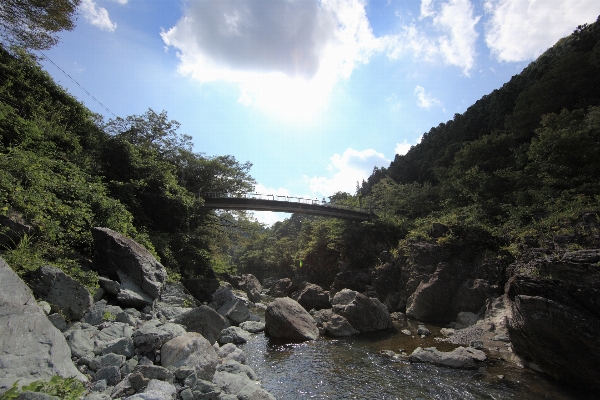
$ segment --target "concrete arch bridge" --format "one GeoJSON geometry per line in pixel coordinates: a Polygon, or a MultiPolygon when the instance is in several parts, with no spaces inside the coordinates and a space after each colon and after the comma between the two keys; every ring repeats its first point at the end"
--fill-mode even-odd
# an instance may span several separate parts
{"type": "Polygon", "coordinates": [[[319,200],[269,194],[268,195],[255,193],[211,193],[201,193],[200,196],[204,199],[205,203],[203,207],[209,209],[223,209],[246,210],[300,213],[337,218],[356,221],[367,221],[376,217],[369,210],[329,204],[319,200]]]}

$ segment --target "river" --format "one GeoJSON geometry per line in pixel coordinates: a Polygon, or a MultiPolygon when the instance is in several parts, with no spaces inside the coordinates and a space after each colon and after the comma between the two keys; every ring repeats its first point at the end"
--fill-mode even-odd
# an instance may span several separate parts
{"type": "MultiPolygon", "coordinates": [[[[433,334],[425,339],[405,335],[399,331],[407,327],[416,332],[416,323],[412,321],[395,322],[396,329],[372,334],[363,334],[345,338],[335,338],[321,337],[315,341],[296,343],[267,337],[262,333],[253,335],[249,342],[241,346],[246,354],[248,365],[255,370],[262,382],[262,386],[278,399],[479,399],[557,399],[562,400],[581,399],[582,396],[539,375],[498,359],[489,359],[477,370],[459,370],[424,364],[412,364],[406,361],[396,362],[379,354],[380,350],[404,350],[409,354],[418,346],[426,347],[435,346],[441,350],[451,350],[455,345],[437,342],[433,339],[439,336],[439,327],[426,325],[433,334]]],[[[254,310],[258,315],[261,310],[254,310]]]]}

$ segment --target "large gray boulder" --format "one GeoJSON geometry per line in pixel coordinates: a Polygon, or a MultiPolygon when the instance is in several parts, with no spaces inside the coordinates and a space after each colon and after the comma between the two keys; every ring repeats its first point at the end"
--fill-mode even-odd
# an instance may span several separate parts
{"type": "Polygon", "coordinates": [[[329,297],[329,292],[323,290],[319,285],[308,283],[303,285],[302,289],[293,296],[296,301],[301,305],[308,311],[313,309],[318,310],[331,308],[331,303],[329,297]]]}
{"type": "Polygon", "coordinates": [[[279,337],[302,341],[309,340],[314,340],[319,336],[319,331],[315,321],[311,315],[297,302],[287,297],[279,298],[272,302],[268,305],[265,314],[265,328],[268,334],[273,337],[279,337]]]}
{"type": "Polygon", "coordinates": [[[487,358],[483,351],[472,348],[459,347],[449,352],[443,352],[436,349],[435,347],[425,348],[417,347],[409,357],[409,361],[415,363],[429,363],[441,366],[460,369],[472,369],[477,368],[475,361],[485,361],[487,358]]]}
{"type": "Polygon", "coordinates": [[[219,360],[218,355],[209,341],[198,333],[192,332],[188,332],[185,334],[177,337],[164,344],[161,350],[161,365],[164,367],[172,366],[176,368],[186,367],[194,369],[197,377],[204,380],[212,380],[219,360]]]}
{"type": "Polygon", "coordinates": [[[386,307],[377,298],[371,298],[350,289],[344,289],[337,293],[333,298],[331,302],[333,312],[343,316],[354,328],[360,332],[368,332],[386,329],[392,326],[391,316],[386,307]]]}
{"type": "Polygon", "coordinates": [[[43,312],[38,306],[29,288],[12,270],[4,261],[0,258],[0,394],[4,393],[17,379],[22,386],[35,380],[48,379],[55,375],[66,377],[75,377],[83,381],[87,380],[77,369],[71,360],[71,351],[62,334],[47,318],[43,312]]]}
{"type": "Polygon", "coordinates": [[[93,303],[92,297],[86,287],[66,274],[61,269],[49,265],[45,265],[32,272],[29,276],[29,281],[35,295],[49,303],[53,307],[54,311],[59,312],[68,320],[72,321],[79,320],[89,311],[93,303]]]}
{"type": "Polygon", "coordinates": [[[162,345],[174,338],[182,335],[187,332],[182,325],[168,322],[163,324],[158,319],[153,319],[144,323],[133,335],[133,344],[140,354],[148,356],[161,349],[162,345]]]}
{"type": "Polygon", "coordinates": [[[174,323],[185,326],[188,332],[196,332],[204,336],[213,345],[218,338],[221,331],[231,325],[227,319],[210,307],[204,305],[193,309],[183,314],[174,320],[174,323]]]}
{"type": "Polygon", "coordinates": [[[262,301],[261,290],[262,292],[262,287],[258,279],[254,275],[250,274],[242,274],[239,284],[239,288],[244,291],[247,295],[250,301],[256,303],[262,301]]]}
{"type": "Polygon", "coordinates": [[[164,266],[158,262],[150,252],[133,240],[107,228],[91,228],[95,247],[92,266],[95,270],[111,279],[123,283],[119,277],[118,270],[130,277],[133,282],[140,287],[142,291],[152,299],[158,299],[163,285],[167,277],[167,272],[164,266]]]}

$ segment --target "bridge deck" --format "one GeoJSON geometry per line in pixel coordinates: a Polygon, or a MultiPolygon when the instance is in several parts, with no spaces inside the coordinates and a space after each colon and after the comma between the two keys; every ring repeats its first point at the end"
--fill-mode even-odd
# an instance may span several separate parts
{"type": "Polygon", "coordinates": [[[371,214],[365,211],[351,210],[324,205],[308,204],[286,201],[245,198],[227,197],[206,197],[205,200],[204,208],[215,209],[232,209],[245,210],[268,211],[298,213],[339,218],[357,221],[367,221],[371,219],[371,214]]]}

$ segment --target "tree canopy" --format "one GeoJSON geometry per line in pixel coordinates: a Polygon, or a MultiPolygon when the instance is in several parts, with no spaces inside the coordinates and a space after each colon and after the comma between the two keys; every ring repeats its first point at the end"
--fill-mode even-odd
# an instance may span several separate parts
{"type": "Polygon", "coordinates": [[[46,50],[58,43],[58,32],[65,30],[71,30],[75,27],[76,13],[80,0],[1,0],[0,5],[0,43],[6,47],[16,46],[27,49],[38,50],[46,50]]]}

